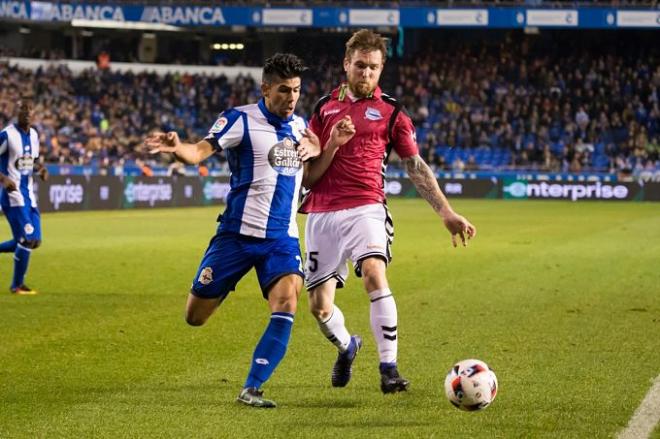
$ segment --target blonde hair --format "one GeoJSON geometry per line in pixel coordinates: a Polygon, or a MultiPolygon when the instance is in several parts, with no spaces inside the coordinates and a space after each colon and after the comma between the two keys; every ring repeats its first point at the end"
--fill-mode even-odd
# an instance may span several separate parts
{"type": "Polygon", "coordinates": [[[353,34],[346,44],[345,58],[350,60],[352,54],[356,51],[366,51],[368,52],[378,50],[381,52],[384,64],[386,58],[387,50],[387,40],[379,34],[367,29],[361,29],[353,34]]]}

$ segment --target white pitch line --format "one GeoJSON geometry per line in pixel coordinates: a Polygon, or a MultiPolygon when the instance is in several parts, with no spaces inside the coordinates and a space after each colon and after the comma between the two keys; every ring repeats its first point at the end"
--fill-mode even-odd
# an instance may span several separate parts
{"type": "Polygon", "coordinates": [[[655,427],[660,421],[660,375],[655,379],[651,388],[646,395],[644,399],[633,415],[625,429],[618,434],[617,439],[641,439],[648,438],[653,431],[655,427]]]}

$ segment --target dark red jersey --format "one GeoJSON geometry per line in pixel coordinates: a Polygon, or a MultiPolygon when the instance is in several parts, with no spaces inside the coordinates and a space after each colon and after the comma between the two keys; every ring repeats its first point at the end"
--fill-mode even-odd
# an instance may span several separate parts
{"type": "Polygon", "coordinates": [[[378,87],[370,97],[355,100],[349,95],[347,86],[344,84],[319,101],[308,127],[320,138],[322,146],[327,143],[333,125],[346,115],[350,115],[357,132],[352,139],[338,149],[331,164],[325,173],[306,196],[300,209],[304,213],[336,211],[385,201],[383,174],[389,146],[402,158],[409,157],[418,153],[414,127],[410,118],[397,101],[381,92],[378,87]]]}

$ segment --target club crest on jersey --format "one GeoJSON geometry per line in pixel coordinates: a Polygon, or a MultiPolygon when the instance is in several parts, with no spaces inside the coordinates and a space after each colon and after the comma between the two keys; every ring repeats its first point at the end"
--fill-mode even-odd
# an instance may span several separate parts
{"type": "Polygon", "coordinates": [[[301,169],[302,163],[299,157],[293,140],[289,138],[285,138],[273,146],[270,150],[268,156],[269,163],[274,170],[279,174],[287,176],[293,176],[301,169]]]}
{"type": "Polygon", "coordinates": [[[379,110],[368,106],[365,112],[365,118],[374,121],[380,120],[383,118],[379,110]]]}
{"type": "Polygon", "coordinates": [[[199,276],[198,281],[203,285],[209,285],[213,280],[213,271],[211,267],[206,267],[204,268],[203,268],[199,276]]]}
{"type": "Polygon", "coordinates": [[[226,117],[220,117],[210,129],[210,133],[218,133],[227,125],[228,121],[226,117]]]}
{"type": "Polygon", "coordinates": [[[24,230],[26,235],[30,235],[34,232],[34,228],[32,224],[28,223],[26,225],[25,223],[24,230]]]}
{"type": "Polygon", "coordinates": [[[31,155],[27,155],[19,156],[16,161],[15,164],[16,169],[23,175],[29,175],[33,170],[34,163],[34,159],[31,155]]]}

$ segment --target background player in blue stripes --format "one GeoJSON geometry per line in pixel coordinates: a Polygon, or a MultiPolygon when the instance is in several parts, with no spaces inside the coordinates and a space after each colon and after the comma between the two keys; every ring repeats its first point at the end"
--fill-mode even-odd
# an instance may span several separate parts
{"type": "Polygon", "coordinates": [[[19,103],[17,122],[8,126],[0,132],[0,183],[3,189],[0,198],[0,205],[11,228],[13,239],[0,243],[0,252],[14,253],[14,273],[10,289],[12,293],[19,295],[35,295],[36,291],[26,286],[24,280],[28,267],[31,252],[41,244],[41,229],[40,216],[33,188],[33,174],[35,170],[44,181],[47,177],[47,169],[37,161],[39,154],[39,143],[37,131],[31,126],[33,109],[31,96],[24,96],[19,103]]]}
{"type": "MultiPolygon", "coordinates": [[[[154,152],[171,152],[180,160],[189,164],[199,163],[221,148],[225,151],[231,171],[230,186],[226,208],[220,219],[217,234],[213,237],[196,274],[186,307],[186,321],[193,326],[203,325],[238,282],[253,266],[256,270],[263,296],[267,299],[271,312],[271,319],[254,352],[250,372],[237,400],[247,405],[259,407],[276,407],[274,402],[264,398],[260,389],[284,356],[289,339],[304,275],[296,219],[300,188],[303,176],[303,162],[320,154],[319,141],[311,142],[306,133],[307,121],[294,114],[301,87],[301,75],[305,68],[301,60],[290,54],[276,54],[265,62],[261,89],[263,97],[258,103],[226,110],[218,118],[205,139],[195,144],[181,143],[176,133],[156,133],[148,137],[144,143],[154,152]]],[[[354,127],[347,119],[337,123],[328,144],[342,145],[354,135],[354,127]]]]}

